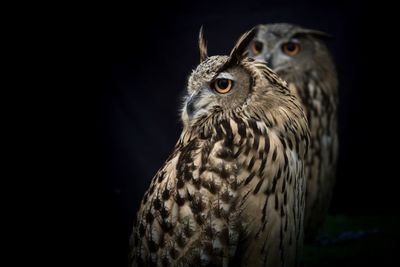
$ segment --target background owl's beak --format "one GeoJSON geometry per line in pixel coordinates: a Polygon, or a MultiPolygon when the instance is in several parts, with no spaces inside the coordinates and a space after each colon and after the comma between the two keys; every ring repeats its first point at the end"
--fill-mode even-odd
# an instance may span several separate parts
{"type": "Polygon", "coordinates": [[[264,58],[265,62],[266,62],[268,67],[272,69],[273,68],[272,63],[272,53],[267,53],[264,58]]]}

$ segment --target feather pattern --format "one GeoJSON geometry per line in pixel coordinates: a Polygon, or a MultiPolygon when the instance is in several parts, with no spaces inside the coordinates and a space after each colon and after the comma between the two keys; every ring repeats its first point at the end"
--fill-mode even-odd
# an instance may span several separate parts
{"type": "Polygon", "coordinates": [[[292,24],[278,23],[257,26],[257,33],[246,52],[255,60],[266,62],[283,79],[287,81],[292,94],[298,97],[306,113],[311,134],[310,151],[306,159],[305,172],[307,179],[305,222],[306,239],[312,242],[320,230],[329,207],[336,176],[336,165],[338,154],[338,127],[337,118],[338,96],[338,84],[335,66],[328,49],[323,41],[332,36],[318,30],[306,29],[292,24]],[[287,54],[284,49],[288,44],[292,44],[292,49],[298,48],[294,54],[287,54]]]}
{"type": "MultiPolygon", "coordinates": [[[[309,132],[305,115],[296,97],[292,95],[286,84],[264,64],[243,58],[228,70],[233,74],[248,75],[250,87],[248,93],[239,102],[240,94],[231,101],[228,107],[223,106],[229,96],[216,96],[202,91],[204,84],[200,80],[205,79],[212,82],[225,64],[235,57],[234,53],[229,57],[209,57],[202,62],[189,78],[189,93],[182,111],[184,129],[170,156],[154,177],[148,190],[144,195],[131,238],[131,266],[295,266],[300,260],[303,236],[303,216],[305,201],[304,161],[308,149],[309,132]],[[218,104],[204,103],[201,97],[218,98],[218,104]],[[194,105],[189,110],[187,105],[194,105]]],[[[247,34],[239,40],[244,41],[251,35],[247,34]]]]}

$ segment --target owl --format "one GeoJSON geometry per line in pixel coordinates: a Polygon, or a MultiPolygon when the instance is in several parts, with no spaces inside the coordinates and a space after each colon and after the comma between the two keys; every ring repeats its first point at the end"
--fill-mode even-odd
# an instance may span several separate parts
{"type": "Polygon", "coordinates": [[[266,66],[265,62],[256,62],[242,55],[255,33],[253,29],[241,36],[228,56],[208,56],[202,31],[199,36],[200,64],[194,69],[189,77],[181,115],[183,123],[183,130],[170,156],[156,174],[143,198],[132,233],[130,254],[131,266],[295,266],[300,259],[303,236],[303,218],[305,199],[304,163],[309,143],[309,132],[305,114],[298,99],[291,94],[287,84],[266,66]]]}
{"type": "Polygon", "coordinates": [[[299,97],[306,112],[311,134],[310,151],[306,159],[305,172],[307,181],[306,190],[305,233],[306,240],[313,241],[322,225],[329,206],[335,181],[338,150],[337,108],[338,104],[338,82],[334,64],[323,40],[330,36],[320,31],[307,29],[294,25],[282,23],[278,24],[259,25],[254,39],[249,45],[246,51],[250,57],[256,60],[262,60],[283,79],[288,82],[291,92],[299,97]]]}

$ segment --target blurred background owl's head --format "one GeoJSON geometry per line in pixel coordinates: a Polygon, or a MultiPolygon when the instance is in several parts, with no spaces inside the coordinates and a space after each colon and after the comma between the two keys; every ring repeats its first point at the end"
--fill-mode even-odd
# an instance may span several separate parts
{"type": "Polygon", "coordinates": [[[331,67],[332,63],[330,59],[329,53],[324,41],[331,36],[321,31],[303,28],[292,24],[282,23],[273,24],[259,25],[257,28],[257,35],[248,47],[249,56],[257,60],[262,60],[267,62],[268,66],[276,71],[295,72],[300,72],[304,73],[318,68],[331,67]]]}

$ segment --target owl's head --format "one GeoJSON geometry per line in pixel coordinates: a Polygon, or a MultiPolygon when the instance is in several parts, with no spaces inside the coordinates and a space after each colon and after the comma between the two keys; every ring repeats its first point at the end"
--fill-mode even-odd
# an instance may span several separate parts
{"type": "Polygon", "coordinates": [[[266,62],[269,67],[279,73],[282,70],[294,70],[304,72],[313,69],[316,65],[323,64],[327,59],[329,53],[323,41],[331,36],[321,31],[307,29],[291,24],[279,23],[277,24],[272,24],[260,25],[256,27],[257,31],[254,38],[247,48],[248,56],[256,60],[262,60],[266,62]]]}
{"type": "MultiPolygon", "coordinates": [[[[203,33],[201,28],[199,36],[200,64],[192,72],[188,80],[187,93],[185,97],[181,115],[184,125],[189,126],[199,121],[210,117],[220,113],[227,113],[241,108],[251,102],[251,97],[256,92],[262,90],[269,90],[268,86],[261,86],[266,78],[253,60],[248,58],[245,52],[246,48],[255,35],[255,28],[241,36],[232,50],[229,56],[214,56],[208,57],[203,33]]],[[[256,63],[261,64],[265,67],[265,63],[256,63]]]]}

